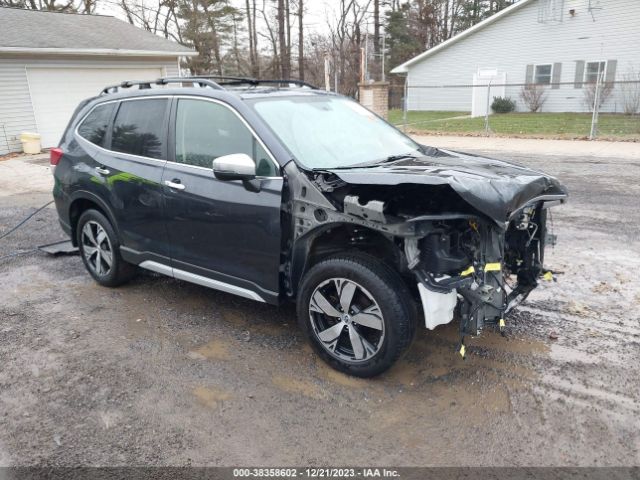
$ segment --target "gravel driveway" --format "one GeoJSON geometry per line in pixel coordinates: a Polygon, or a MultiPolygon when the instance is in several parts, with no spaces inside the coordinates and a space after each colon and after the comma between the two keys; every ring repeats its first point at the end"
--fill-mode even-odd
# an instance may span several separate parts
{"type": "MultiPolygon", "coordinates": [[[[554,210],[553,225],[560,242],[547,256],[548,266],[559,272],[557,283],[543,284],[509,320],[507,339],[490,330],[470,342],[466,362],[456,355],[457,327],[448,324],[430,332],[422,328],[410,353],[389,372],[374,380],[351,379],[326,367],[302,340],[291,306],[276,308],[142,271],[129,285],[116,289],[101,288],[88,277],[78,256],[52,257],[37,252],[0,260],[0,463],[15,465],[396,465],[536,465],[640,465],[640,202],[640,159],[508,154],[494,154],[557,174],[571,190],[570,203],[554,210]]],[[[0,233],[5,231],[49,199],[46,159],[0,161],[0,233]],[[2,174],[10,165],[13,175],[2,174]]],[[[0,243],[0,257],[64,238],[50,207],[0,243]]]]}

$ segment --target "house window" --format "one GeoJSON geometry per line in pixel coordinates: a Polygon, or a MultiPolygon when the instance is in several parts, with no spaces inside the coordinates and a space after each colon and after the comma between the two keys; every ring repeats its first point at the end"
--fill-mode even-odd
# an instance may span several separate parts
{"type": "Polygon", "coordinates": [[[604,77],[605,74],[606,64],[605,60],[600,62],[590,62],[586,63],[585,74],[584,82],[589,83],[595,83],[598,81],[598,77],[600,76],[604,77]]]}
{"type": "Polygon", "coordinates": [[[534,84],[542,84],[547,85],[551,83],[552,73],[552,64],[547,64],[545,65],[536,65],[535,67],[534,84]]]}

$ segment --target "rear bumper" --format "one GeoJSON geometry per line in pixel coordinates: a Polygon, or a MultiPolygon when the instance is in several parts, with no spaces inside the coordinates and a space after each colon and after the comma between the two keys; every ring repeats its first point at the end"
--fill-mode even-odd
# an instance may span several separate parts
{"type": "Polygon", "coordinates": [[[72,235],[72,230],[71,226],[59,218],[59,223],[61,228],[65,233],[68,237],[69,236],[74,246],[76,246],[76,242],[72,235]]]}

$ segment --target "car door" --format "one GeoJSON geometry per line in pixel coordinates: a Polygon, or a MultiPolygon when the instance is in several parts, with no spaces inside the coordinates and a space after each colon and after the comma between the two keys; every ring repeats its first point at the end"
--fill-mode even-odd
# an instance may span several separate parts
{"type": "Polygon", "coordinates": [[[125,258],[137,263],[147,260],[152,260],[169,263],[166,230],[164,226],[161,178],[167,151],[167,136],[170,101],[170,97],[129,99],[100,105],[93,111],[99,114],[102,109],[115,109],[103,146],[95,140],[104,134],[99,130],[105,128],[103,117],[91,123],[92,111],[78,129],[78,134],[85,142],[86,151],[91,150],[91,164],[86,166],[91,174],[87,179],[91,184],[87,189],[97,194],[106,203],[113,214],[125,258]]]}
{"type": "Polygon", "coordinates": [[[244,119],[229,105],[212,99],[181,97],[174,99],[170,124],[171,154],[163,173],[163,189],[165,202],[165,222],[170,246],[171,264],[175,276],[258,300],[275,302],[278,294],[281,245],[280,217],[283,180],[276,162],[244,119]],[[246,153],[256,162],[260,183],[260,192],[249,191],[240,180],[227,181],[214,178],[212,167],[212,161],[222,155],[246,153]]]}
{"type": "Polygon", "coordinates": [[[170,102],[168,97],[125,100],[121,102],[113,122],[110,152],[104,166],[111,172],[107,179],[109,187],[111,204],[115,206],[119,232],[125,252],[135,256],[136,261],[154,260],[168,261],[169,255],[164,224],[161,180],[167,152],[167,130],[170,102]]]}

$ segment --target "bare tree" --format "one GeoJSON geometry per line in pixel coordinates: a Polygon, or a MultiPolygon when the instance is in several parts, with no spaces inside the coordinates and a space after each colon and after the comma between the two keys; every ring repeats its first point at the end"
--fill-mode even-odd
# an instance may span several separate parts
{"type": "Polygon", "coordinates": [[[120,0],[118,5],[127,18],[128,22],[155,34],[159,33],[165,23],[161,21],[161,16],[165,14],[162,11],[163,4],[160,2],[156,8],[150,8],[145,5],[142,0],[120,0]]]}
{"type": "Polygon", "coordinates": [[[623,110],[625,114],[630,115],[636,114],[640,112],[640,72],[632,68],[628,73],[624,74],[622,78],[623,82],[619,84],[623,105],[623,110]]]}
{"type": "Polygon", "coordinates": [[[259,77],[260,73],[260,69],[258,55],[258,39],[256,25],[256,0],[246,0],[246,16],[249,45],[249,56],[251,75],[254,77],[259,77]]]}
{"type": "Polygon", "coordinates": [[[311,83],[319,86],[324,84],[324,60],[327,53],[332,52],[333,46],[331,36],[312,32],[306,35],[306,42],[304,48],[306,53],[305,58],[305,80],[311,83]]]}
{"type": "Polygon", "coordinates": [[[538,84],[531,83],[523,86],[520,93],[520,97],[527,106],[531,112],[536,112],[540,111],[542,107],[546,100],[547,96],[546,92],[543,86],[538,84]]]}
{"type": "Polygon", "coordinates": [[[38,10],[75,13],[90,14],[95,12],[96,6],[96,0],[16,0],[0,0],[0,7],[8,7],[25,9],[30,10],[38,10]]]}
{"type": "Polygon", "coordinates": [[[377,56],[380,52],[380,37],[381,39],[380,30],[380,0],[373,0],[374,6],[373,23],[374,21],[374,52],[377,56]]]}
{"type": "Polygon", "coordinates": [[[259,12],[263,20],[266,31],[266,33],[260,30],[256,30],[259,36],[268,40],[271,49],[271,53],[270,57],[265,55],[266,69],[266,76],[276,77],[279,76],[280,68],[277,34],[272,27],[272,25],[277,18],[269,15],[274,12],[267,12],[267,7],[266,0],[263,0],[262,6],[259,12]]]}
{"type": "Polygon", "coordinates": [[[182,33],[182,26],[183,24],[180,19],[178,14],[179,8],[179,0],[162,0],[162,5],[164,8],[166,13],[163,19],[163,29],[162,33],[165,38],[170,38],[181,44],[185,43],[182,33]]]}
{"type": "Polygon", "coordinates": [[[278,52],[280,67],[280,74],[282,78],[289,78],[290,74],[290,62],[287,55],[288,51],[287,45],[288,45],[286,24],[287,24],[286,18],[285,4],[287,0],[277,0],[277,13],[276,13],[278,25],[278,42],[279,52],[278,52]]]}
{"type": "Polygon", "coordinates": [[[298,66],[298,76],[300,80],[304,80],[305,76],[304,71],[304,24],[303,20],[304,12],[304,0],[298,0],[298,66]]]}
{"type": "Polygon", "coordinates": [[[285,13],[284,15],[285,19],[286,35],[286,64],[289,76],[283,76],[283,78],[290,78],[291,74],[291,21],[290,0],[284,0],[285,13]]]}
{"type": "Polygon", "coordinates": [[[380,64],[381,40],[381,35],[380,8],[380,0],[373,0],[373,26],[374,30],[373,35],[373,48],[374,56],[373,65],[372,65],[375,72],[378,72],[379,62],[380,64]]]}
{"type": "Polygon", "coordinates": [[[232,53],[235,73],[240,75],[244,75],[243,61],[241,60],[240,49],[240,37],[241,23],[243,19],[238,10],[232,17],[233,25],[233,39],[231,53],[232,53]]]}
{"type": "Polygon", "coordinates": [[[596,94],[597,96],[597,107],[599,110],[611,95],[613,91],[613,82],[604,82],[599,84],[595,83],[589,83],[585,85],[583,93],[583,102],[588,111],[593,111],[596,100],[596,94]]]}
{"type": "Polygon", "coordinates": [[[361,30],[366,15],[372,0],[340,0],[336,18],[332,21],[328,20],[332,47],[332,52],[337,64],[338,82],[337,89],[342,93],[355,96],[360,75],[360,57],[363,44],[363,36],[361,30]]]}

